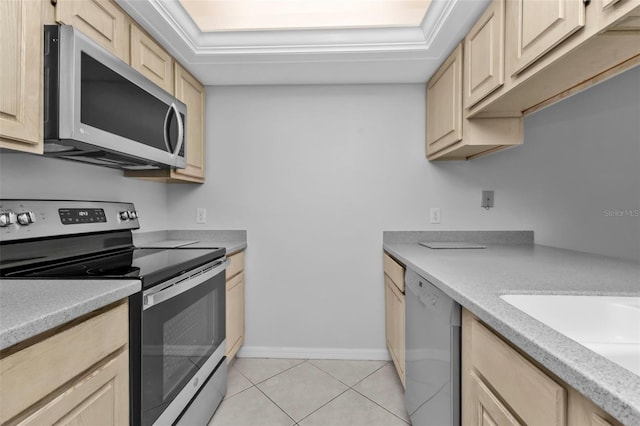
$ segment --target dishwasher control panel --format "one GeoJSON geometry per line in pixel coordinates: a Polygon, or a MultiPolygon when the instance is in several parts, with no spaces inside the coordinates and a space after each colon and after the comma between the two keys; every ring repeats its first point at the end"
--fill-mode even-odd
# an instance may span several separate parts
{"type": "Polygon", "coordinates": [[[461,326],[461,318],[460,305],[456,303],[453,299],[426,279],[408,268],[405,277],[406,297],[417,297],[420,303],[424,305],[426,309],[432,310],[436,313],[449,316],[449,320],[452,326],[461,326]]]}

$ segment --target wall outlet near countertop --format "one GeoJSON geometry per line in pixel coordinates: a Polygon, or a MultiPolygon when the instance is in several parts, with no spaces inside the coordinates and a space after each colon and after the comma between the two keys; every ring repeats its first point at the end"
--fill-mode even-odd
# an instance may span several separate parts
{"type": "Polygon", "coordinates": [[[207,219],[206,218],[206,208],[197,208],[196,215],[196,223],[200,223],[202,224],[206,223],[207,219]]]}
{"type": "Polygon", "coordinates": [[[430,223],[434,224],[438,224],[441,223],[441,212],[440,208],[431,208],[430,211],[430,223]]]}

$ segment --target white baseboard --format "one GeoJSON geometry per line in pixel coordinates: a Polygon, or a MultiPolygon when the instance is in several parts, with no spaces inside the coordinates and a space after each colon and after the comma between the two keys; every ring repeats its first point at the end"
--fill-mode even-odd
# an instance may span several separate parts
{"type": "Polygon", "coordinates": [[[387,361],[391,359],[387,349],[354,349],[332,348],[315,348],[293,347],[273,347],[243,346],[236,355],[240,358],[277,358],[300,359],[329,359],[352,360],[382,360],[387,361]]]}

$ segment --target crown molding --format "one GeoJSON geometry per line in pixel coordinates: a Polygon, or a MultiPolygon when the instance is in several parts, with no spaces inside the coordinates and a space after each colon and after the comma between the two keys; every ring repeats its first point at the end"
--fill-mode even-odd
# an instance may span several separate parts
{"type": "Polygon", "coordinates": [[[461,39],[468,29],[490,2],[490,0],[432,0],[421,25],[414,27],[353,28],[202,32],[177,0],[116,0],[118,4],[174,56],[205,84],[285,84],[289,81],[319,83],[357,81],[357,74],[362,74],[365,82],[425,82],[434,67],[461,39]],[[262,75],[265,65],[270,65],[273,73],[296,69],[315,74],[311,66],[319,68],[316,76],[287,79],[262,75]],[[229,67],[235,65],[243,66],[243,78],[231,76],[229,67]],[[371,65],[384,64],[380,70],[371,69],[371,65]],[[413,67],[415,72],[408,72],[402,67],[413,67]],[[376,73],[378,77],[366,78],[376,73]],[[254,67],[252,72],[247,67],[254,67]]]}

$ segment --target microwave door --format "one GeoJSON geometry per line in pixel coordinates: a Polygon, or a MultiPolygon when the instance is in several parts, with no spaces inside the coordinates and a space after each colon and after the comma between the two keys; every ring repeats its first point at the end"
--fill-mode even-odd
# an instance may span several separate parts
{"type": "Polygon", "coordinates": [[[184,167],[184,153],[183,146],[186,106],[109,52],[69,26],[60,26],[60,46],[59,139],[70,139],[98,147],[104,151],[127,155],[165,168],[184,167]],[[170,143],[166,143],[168,134],[170,143]]]}

